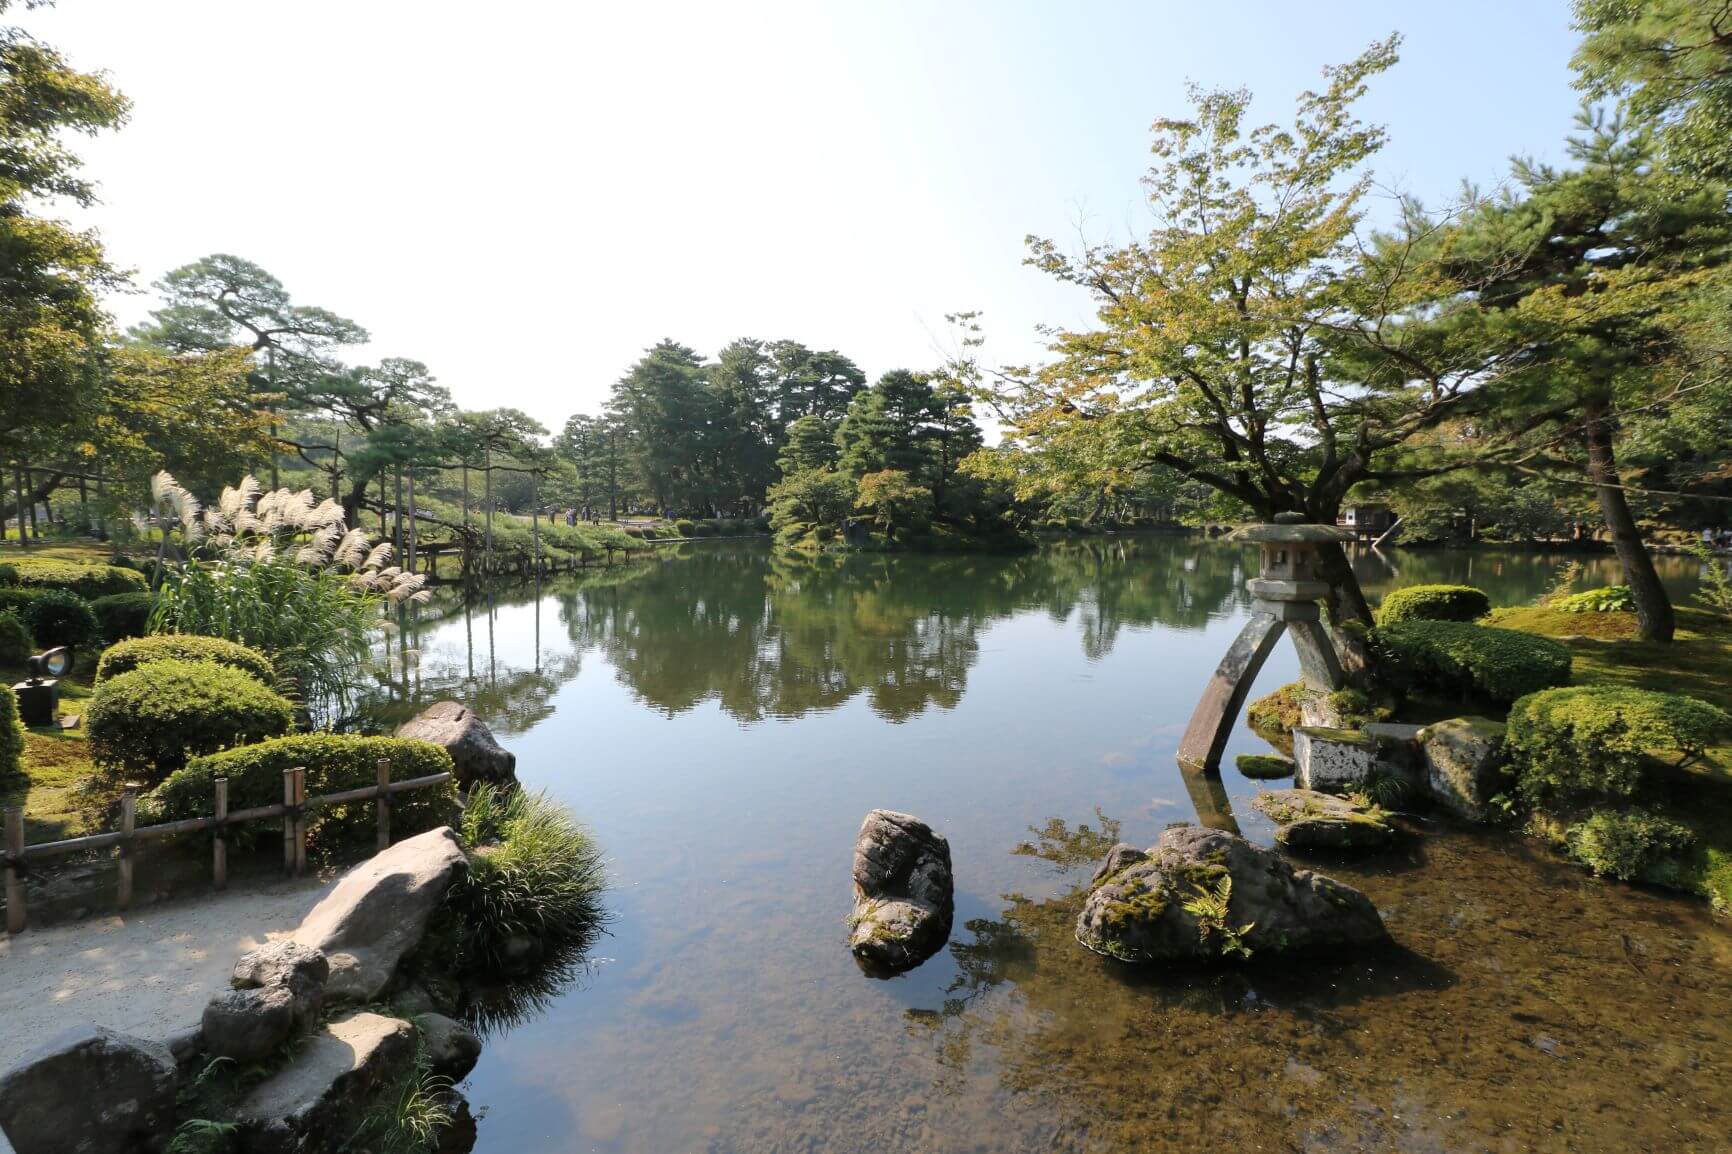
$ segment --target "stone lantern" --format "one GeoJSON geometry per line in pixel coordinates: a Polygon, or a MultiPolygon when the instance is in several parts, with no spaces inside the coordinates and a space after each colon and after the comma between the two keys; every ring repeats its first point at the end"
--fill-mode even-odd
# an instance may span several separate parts
{"type": "Polygon", "coordinates": [[[1319,547],[1353,539],[1352,531],[1321,524],[1272,523],[1249,526],[1234,533],[1234,540],[1258,543],[1261,553],[1260,574],[1246,583],[1253,599],[1251,617],[1222,659],[1196,708],[1179,746],[1179,759],[1185,766],[1214,772],[1256,675],[1283,633],[1290,631],[1300,659],[1301,677],[1307,686],[1328,694],[1343,685],[1341,665],[1322,620],[1318,602],[1330,594],[1330,585],[1319,577],[1319,547]]]}

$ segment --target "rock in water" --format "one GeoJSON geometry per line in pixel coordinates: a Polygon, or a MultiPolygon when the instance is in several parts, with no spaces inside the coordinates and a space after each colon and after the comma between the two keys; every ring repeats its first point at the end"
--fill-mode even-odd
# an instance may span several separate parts
{"type": "Polygon", "coordinates": [[[954,911],[952,870],[947,840],[910,815],[875,808],[866,816],[857,839],[853,867],[855,902],[852,919],[851,950],[867,972],[896,973],[918,965],[944,945],[948,937],[954,911]]]}
{"type": "Polygon", "coordinates": [[[1437,722],[1421,730],[1417,738],[1422,754],[1429,790],[1438,803],[1459,816],[1480,822],[1487,818],[1491,798],[1504,788],[1504,724],[1482,717],[1462,717],[1437,722]]]}
{"type": "Polygon", "coordinates": [[[20,1154],[125,1154],[137,1150],[158,1148],[174,1124],[177,1071],[174,1057],[166,1046],[95,1026],[74,1027],[53,1038],[0,1078],[0,1127],[20,1154]]]}
{"type": "Polygon", "coordinates": [[[455,835],[450,827],[441,827],[397,843],[351,870],[307,916],[292,936],[293,941],[322,951],[330,964],[325,996],[364,1002],[376,998],[391,979],[399,961],[418,944],[448,888],[468,863],[455,835]]]}
{"type": "Polygon", "coordinates": [[[1385,943],[1389,938],[1377,910],[1362,892],[1310,871],[1296,871],[1281,856],[1224,831],[1198,827],[1174,827],[1162,833],[1159,843],[1143,855],[1130,846],[1115,847],[1108,858],[1125,864],[1098,879],[1077,920],[1077,938],[1091,950],[1128,962],[1216,963],[1245,956],[1337,950],[1385,943]]]}
{"type": "Polygon", "coordinates": [[[445,748],[453,760],[457,782],[464,785],[477,781],[515,783],[515,755],[499,745],[488,726],[463,704],[453,701],[440,701],[400,727],[396,732],[396,737],[422,740],[445,748]]]}
{"type": "Polygon", "coordinates": [[[1344,797],[1303,789],[1284,789],[1260,792],[1253,800],[1254,806],[1278,824],[1277,840],[1282,846],[1293,849],[1362,849],[1384,847],[1392,842],[1396,832],[1384,811],[1357,803],[1344,797]]]}
{"type": "Polygon", "coordinates": [[[473,1069],[480,1057],[482,1046],[480,1038],[464,1024],[439,1013],[422,1013],[411,1019],[420,1037],[421,1045],[434,1073],[448,1078],[454,1083],[460,1081],[473,1069]]]}

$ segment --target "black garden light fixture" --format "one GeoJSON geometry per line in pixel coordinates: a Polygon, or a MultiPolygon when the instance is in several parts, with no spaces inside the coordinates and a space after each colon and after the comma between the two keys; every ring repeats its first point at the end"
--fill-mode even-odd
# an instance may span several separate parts
{"type": "Polygon", "coordinates": [[[59,679],[72,669],[73,653],[68,647],[55,647],[28,658],[29,677],[24,681],[14,684],[12,688],[17,698],[20,720],[28,727],[50,727],[58,724],[59,679]]]}

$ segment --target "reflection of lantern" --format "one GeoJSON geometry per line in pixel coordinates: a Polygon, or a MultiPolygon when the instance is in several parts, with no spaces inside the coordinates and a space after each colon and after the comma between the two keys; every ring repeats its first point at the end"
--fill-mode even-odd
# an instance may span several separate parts
{"type": "Polygon", "coordinates": [[[1319,550],[1324,546],[1352,539],[1352,531],[1324,525],[1275,523],[1248,526],[1233,535],[1236,540],[1258,543],[1261,553],[1261,572],[1246,583],[1254,599],[1250,618],[1222,660],[1198,704],[1179,747],[1180,762],[1212,771],[1218,767],[1219,759],[1257,673],[1283,632],[1290,631],[1300,659],[1302,679],[1309,686],[1327,693],[1340,688],[1343,679],[1339,661],[1321,618],[1317,602],[1330,594],[1330,584],[1320,579],[1319,550]]]}
{"type": "Polygon", "coordinates": [[[72,665],[72,652],[62,646],[31,657],[28,663],[29,679],[11,686],[17,698],[20,720],[27,726],[38,727],[55,726],[58,722],[58,692],[59,678],[69,671],[72,665]]]}

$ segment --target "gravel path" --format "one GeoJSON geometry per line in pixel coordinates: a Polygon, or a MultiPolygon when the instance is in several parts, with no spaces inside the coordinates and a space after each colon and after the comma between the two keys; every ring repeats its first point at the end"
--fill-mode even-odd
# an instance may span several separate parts
{"type": "Polygon", "coordinates": [[[226,984],[234,962],[241,954],[298,925],[328,884],[312,879],[238,888],[229,892],[38,929],[0,940],[0,1072],[40,1042],[69,1025],[89,1022],[146,1037],[163,1038],[196,1025],[206,1000],[226,984]]]}

